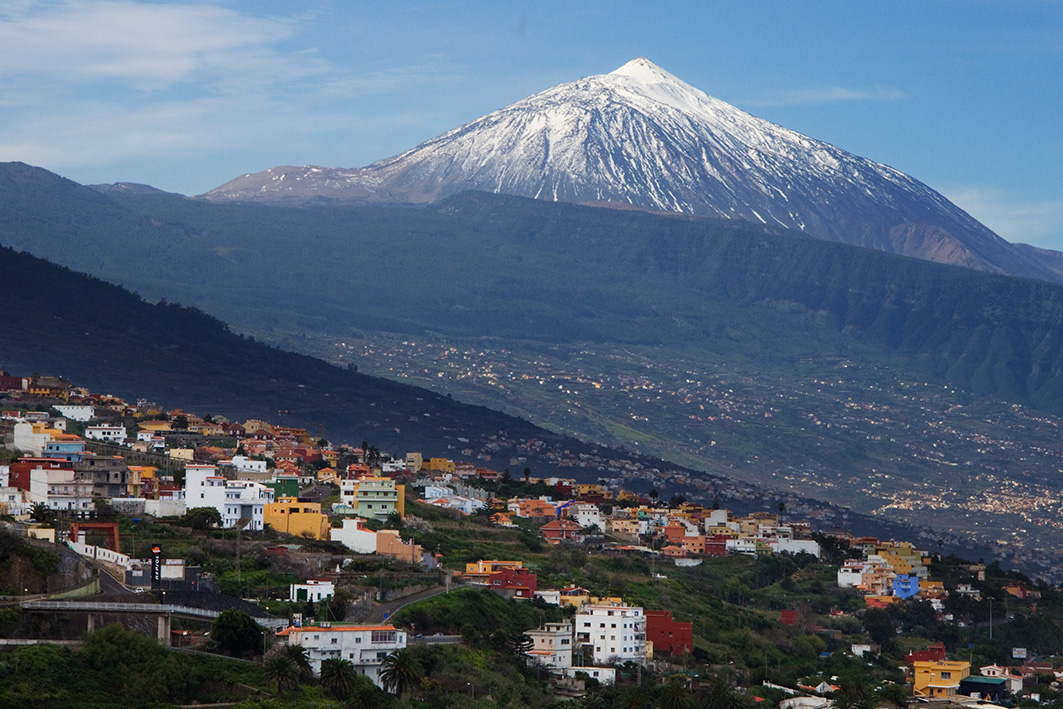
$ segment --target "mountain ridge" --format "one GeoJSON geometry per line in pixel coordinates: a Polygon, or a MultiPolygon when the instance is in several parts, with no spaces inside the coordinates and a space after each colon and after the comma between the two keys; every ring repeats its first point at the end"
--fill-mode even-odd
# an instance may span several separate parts
{"type": "Polygon", "coordinates": [[[566,202],[633,207],[742,220],[803,231],[814,237],[993,272],[1063,282],[1063,271],[1030,252],[1011,245],[930,187],[888,166],[864,158],[748,114],[685,83],[641,57],[611,72],[555,86],[446,132],[396,156],[354,169],[282,166],[241,176],[200,196],[210,201],[245,201],[295,205],[334,202],[420,205],[469,189],[566,202]]]}

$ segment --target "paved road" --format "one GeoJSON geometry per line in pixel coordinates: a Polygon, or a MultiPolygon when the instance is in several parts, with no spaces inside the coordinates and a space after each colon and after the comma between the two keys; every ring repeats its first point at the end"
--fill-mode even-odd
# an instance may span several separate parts
{"type": "MultiPolygon", "coordinates": [[[[375,606],[367,616],[363,619],[362,623],[367,624],[383,623],[394,613],[408,605],[446,592],[446,588],[441,586],[428,589],[418,593],[392,601],[382,603],[375,606]]],[[[452,585],[450,590],[452,591],[464,585],[452,585]]]]}

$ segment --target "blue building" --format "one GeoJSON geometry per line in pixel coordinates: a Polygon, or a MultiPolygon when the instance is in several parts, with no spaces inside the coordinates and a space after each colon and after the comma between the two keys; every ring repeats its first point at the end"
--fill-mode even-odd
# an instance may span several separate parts
{"type": "Polygon", "coordinates": [[[904,600],[911,598],[918,594],[919,590],[919,579],[917,576],[905,574],[897,574],[893,580],[893,595],[904,600]]]}

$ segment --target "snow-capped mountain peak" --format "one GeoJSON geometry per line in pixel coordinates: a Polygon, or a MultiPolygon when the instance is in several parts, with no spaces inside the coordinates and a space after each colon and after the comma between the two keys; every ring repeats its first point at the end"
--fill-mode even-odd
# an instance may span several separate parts
{"type": "Polygon", "coordinates": [[[692,113],[702,113],[708,108],[726,106],[723,102],[717,101],[702,91],[682,81],[643,56],[629,62],[604,77],[616,77],[619,87],[679,110],[692,113]]]}
{"type": "Polygon", "coordinates": [[[425,203],[463,191],[477,190],[569,202],[615,205],[751,221],[773,227],[800,230],[812,236],[981,269],[1052,278],[1039,266],[929,187],[896,170],[760,119],[690,86],[642,56],[613,71],[555,86],[467,123],[396,156],[357,169],[284,167],[242,176],[204,195],[206,199],[300,204],[317,201],[352,201],[386,203],[425,203]]]}

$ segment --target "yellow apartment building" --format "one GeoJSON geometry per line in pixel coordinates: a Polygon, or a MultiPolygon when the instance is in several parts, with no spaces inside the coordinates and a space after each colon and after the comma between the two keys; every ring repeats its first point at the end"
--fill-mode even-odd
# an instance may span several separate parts
{"type": "Polygon", "coordinates": [[[316,502],[300,502],[296,497],[282,497],[277,502],[265,504],[263,521],[277,531],[291,535],[309,537],[315,539],[330,539],[330,527],[327,515],[323,514],[321,510],[321,504],[316,502]]]}

